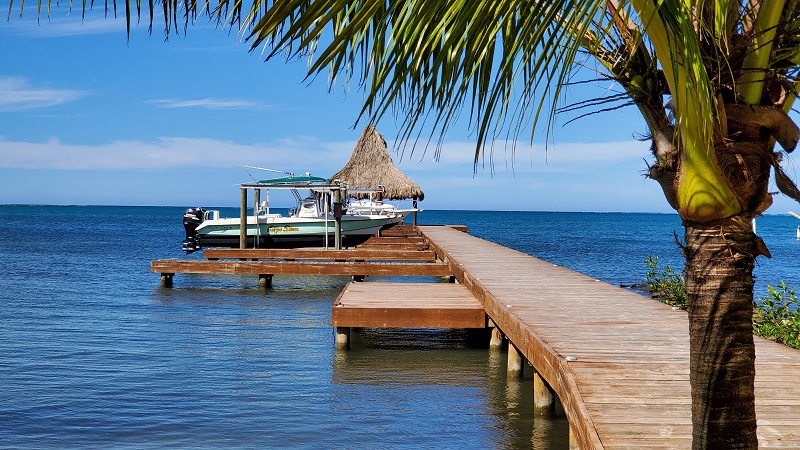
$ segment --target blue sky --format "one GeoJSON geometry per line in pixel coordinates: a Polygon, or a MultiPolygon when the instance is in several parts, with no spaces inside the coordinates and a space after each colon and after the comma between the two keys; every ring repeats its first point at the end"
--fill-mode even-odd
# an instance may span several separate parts
{"type": "MultiPolygon", "coordinates": [[[[355,82],[329,90],[326,75],[305,81],[306,61],[263,61],[263,57],[229,33],[202,23],[189,28],[186,36],[174,35],[165,43],[159,21],[150,35],[146,22],[135,27],[127,41],[124,17],[103,19],[102,3],[81,20],[81,11],[59,6],[37,23],[35,4],[28,3],[20,19],[17,4],[10,20],[0,22],[0,203],[207,206],[238,206],[238,184],[251,178],[237,163],[323,176],[332,175],[345,164],[366,122],[355,124],[363,97],[355,82]]],[[[398,167],[422,187],[427,197],[420,207],[432,209],[671,212],[657,184],[641,176],[650,144],[634,139],[646,130],[635,108],[593,116],[556,128],[552,144],[520,142],[514,157],[503,152],[503,144],[474,174],[472,161],[475,139],[464,122],[447,133],[440,160],[433,162],[433,151],[391,155],[398,167]]],[[[377,126],[392,148],[398,122],[389,114],[377,126]]],[[[778,213],[800,208],[780,195],[769,212],[778,213]]],[[[8,11],[8,2],[2,2],[0,11],[8,11]]]]}

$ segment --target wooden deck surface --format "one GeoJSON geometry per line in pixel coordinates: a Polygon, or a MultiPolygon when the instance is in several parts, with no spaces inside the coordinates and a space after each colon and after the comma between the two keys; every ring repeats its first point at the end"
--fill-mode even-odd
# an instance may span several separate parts
{"type": "MultiPolygon", "coordinates": [[[[204,260],[182,260],[174,259],[151,261],[151,272],[162,273],[162,285],[172,286],[172,275],[179,273],[210,274],[259,275],[345,275],[357,277],[372,276],[425,276],[442,277],[451,275],[448,267],[440,261],[436,261],[436,256],[429,248],[427,243],[413,226],[400,225],[381,231],[382,236],[373,236],[356,248],[338,250],[317,248],[279,249],[251,249],[215,248],[204,249],[204,260]]],[[[465,226],[455,226],[458,230],[467,231],[465,226]]]]}
{"type": "Polygon", "coordinates": [[[351,282],[343,290],[332,307],[332,324],[336,327],[358,327],[435,328],[484,328],[486,324],[486,315],[483,307],[463,285],[448,283],[400,283],[378,282],[351,282]]]}
{"type": "MultiPolygon", "coordinates": [[[[682,449],[691,447],[688,322],[686,313],[637,294],[490,242],[444,227],[421,227],[421,231],[439,257],[447,263],[457,278],[484,306],[488,315],[533,365],[535,369],[558,394],[581,449],[682,449]]],[[[756,403],[760,448],[800,448],[800,352],[756,337],[756,403]]]]}
{"type": "Polygon", "coordinates": [[[296,260],[337,260],[346,261],[350,260],[373,261],[433,261],[437,258],[431,250],[398,250],[381,248],[371,249],[363,249],[359,248],[338,250],[308,248],[302,249],[244,249],[222,248],[210,248],[203,251],[203,257],[210,260],[215,259],[273,259],[296,260]]]}
{"type": "Polygon", "coordinates": [[[212,260],[188,260],[169,259],[151,261],[151,271],[166,274],[185,273],[204,274],[267,275],[337,275],[360,276],[432,276],[437,277],[450,275],[450,269],[443,263],[395,262],[365,262],[349,261],[345,262],[321,261],[234,261],[212,260]]]}

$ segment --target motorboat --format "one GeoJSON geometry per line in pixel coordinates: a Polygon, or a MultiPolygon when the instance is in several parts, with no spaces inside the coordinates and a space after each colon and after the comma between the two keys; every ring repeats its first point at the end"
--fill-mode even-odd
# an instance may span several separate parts
{"type": "MultiPolygon", "coordinates": [[[[242,189],[254,189],[256,198],[252,216],[246,214],[246,247],[251,248],[277,248],[328,247],[336,244],[337,227],[339,235],[339,245],[350,247],[364,242],[383,228],[387,228],[403,222],[405,215],[415,210],[401,210],[381,200],[380,190],[349,189],[345,184],[309,175],[301,176],[290,176],[240,184],[242,189]],[[291,190],[298,204],[289,210],[286,216],[270,211],[269,200],[259,201],[262,190],[266,190],[269,199],[269,189],[291,190]],[[309,194],[303,198],[300,194],[301,190],[308,190],[309,194]],[[362,199],[349,199],[348,195],[367,197],[362,199]]],[[[184,214],[183,222],[186,235],[182,248],[187,254],[200,250],[205,247],[229,247],[236,248],[240,246],[241,217],[221,218],[219,211],[202,208],[188,208],[184,214]]]]}

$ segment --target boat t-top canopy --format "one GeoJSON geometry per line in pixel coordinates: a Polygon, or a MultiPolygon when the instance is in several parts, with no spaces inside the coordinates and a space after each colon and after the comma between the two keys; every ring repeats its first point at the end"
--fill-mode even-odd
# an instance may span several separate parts
{"type": "Polygon", "coordinates": [[[283,177],[261,180],[257,182],[260,184],[276,184],[299,183],[321,183],[330,184],[330,180],[326,178],[319,177],[308,175],[303,176],[296,176],[283,177]]]}
{"type": "Polygon", "coordinates": [[[332,184],[330,179],[308,175],[303,176],[295,176],[283,177],[261,180],[255,182],[241,183],[242,189],[287,189],[292,190],[305,189],[309,189],[316,192],[331,192],[345,189],[345,187],[337,183],[332,184]]]}
{"type": "Polygon", "coordinates": [[[257,189],[298,190],[307,189],[315,192],[326,193],[330,193],[338,191],[345,191],[348,196],[369,195],[384,191],[382,185],[377,189],[350,188],[346,182],[338,180],[331,180],[326,178],[313,176],[307,174],[303,176],[291,176],[260,180],[241,184],[241,189],[257,189]]]}

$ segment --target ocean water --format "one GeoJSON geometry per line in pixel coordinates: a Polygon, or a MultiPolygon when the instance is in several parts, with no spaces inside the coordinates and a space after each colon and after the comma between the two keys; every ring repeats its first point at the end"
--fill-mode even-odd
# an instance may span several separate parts
{"type": "MultiPolygon", "coordinates": [[[[365,330],[354,335],[352,351],[336,352],[329,308],[348,277],[275,276],[273,290],[260,290],[254,277],[176,275],[173,289],[159,288],[159,276],[148,270],[152,259],[187,257],[180,252],[182,207],[0,206],[0,381],[0,448],[567,448],[567,425],[563,418],[533,421],[530,377],[509,381],[505,375],[505,355],[469,347],[463,331],[365,330]]],[[[423,211],[419,223],[464,224],[474,234],[615,284],[637,284],[645,279],[644,257],[651,254],[680,269],[682,261],[672,232],[682,233],[679,220],[673,215],[447,211],[423,211]]],[[[757,291],[784,279],[790,286],[800,286],[795,231],[798,220],[788,216],[768,216],[759,220],[758,228],[775,258],[759,260],[757,291]]]]}

